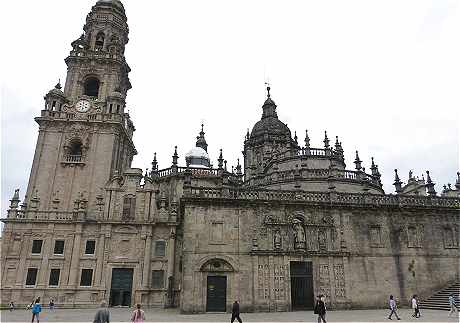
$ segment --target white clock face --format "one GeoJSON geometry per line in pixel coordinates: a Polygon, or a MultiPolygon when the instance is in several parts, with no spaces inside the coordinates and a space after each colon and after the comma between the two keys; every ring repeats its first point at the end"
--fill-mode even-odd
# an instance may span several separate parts
{"type": "Polygon", "coordinates": [[[78,112],[87,112],[90,108],[90,102],[86,100],[82,100],[78,101],[75,107],[78,112]]]}

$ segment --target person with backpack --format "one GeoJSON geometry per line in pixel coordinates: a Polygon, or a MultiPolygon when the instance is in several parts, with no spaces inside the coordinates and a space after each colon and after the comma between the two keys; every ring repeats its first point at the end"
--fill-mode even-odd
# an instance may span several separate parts
{"type": "Polygon", "coordinates": [[[321,323],[321,320],[324,323],[326,323],[326,312],[325,299],[324,295],[321,294],[317,296],[317,300],[314,309],[314,314],[316,314],[318,315],[317,322],[320,323],[321,323]]]}
{"type": "Polygon", "coordinates": [[[39,323],[39,315],[42,309],[40,302],[40,297],[38,297],[35,301],[34,305],[32,307],[32,318],[31,322],[33,323],[36,317],[37,323],[39,323]]]}
{"type": "Polygon", "coordinates": [[[396,300],[395,302],[393,295],[390,295],[389,306],[391,311],[389,315],[388,319],[392,320],[392,316],[394,313],[397,319],[397,320],[401,320],[400,316],[399,318],[396,311],[397,307],[396,304],[396,300]]]}
{"type": "Polygon", "coordinates": [[[145,314],[143,310],[141,310],[141,304],[137,304],[135,309],[132,314],[131,321],[134,323],[143,323],[145,320],[145,314]]]}

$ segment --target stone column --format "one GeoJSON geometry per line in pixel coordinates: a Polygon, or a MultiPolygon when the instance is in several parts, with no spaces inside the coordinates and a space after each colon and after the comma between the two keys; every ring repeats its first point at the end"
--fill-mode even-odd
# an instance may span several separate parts
{"type": "Polygon", "coordinates": [[[168,279],[169,277],[174,275],[175,255],[175,241],[176,237],[175,228],[172,228],[169,240],[168,249],[168,268],[167,275],[168,279]]]}
{"type": "Polygon", "coordinates": [[[47,283],[48,273],[49,253],[52,253],[54,250],[53,246],[51,246],[52,242],[52,236],[53,228],[54,224],[50,224],[49,227],[50,232],[47,232],[46,237],[44,240],[44,243],[42,247],[42,260],[41,265],[39,270],[39,274],[37,288],[45,288],[47,283]]]}
{"type": "Polygon", "coordinates": [[[81,238],[82,230],[82,225],[81,223],[77,223],[76,225],[74,237],[73,249],[70,268],[69,273],[69,279],[68,284],[70,288],[76,288],[77,286],[78,273],[79,269],[80,255],[81,238]]]}
{"type": "Polygon", "coordinates": [[[152,235],[151,232],[146,232],[145,242],[143,267],[142,284],[142,289],[148,289],[148,285],[150,272],[151,254],[152,235]]]}
{"type": "Polygon", "coordinates": [[[105,234],[101,229],[98,245],[97,258],[96,265],[95,282],[95,286],[99,287],[100,285],[101,287],[101,280],[104,255],[105,243],[105,234]]]}
{"type": "Polygon", "coordinates": [[[27,270],[25,267],[26,265],[26,259],[27,259],[30,248],[31,242],[32,240],[30,234],[24,234],[22,237],[22,247],[20,253],[20,258],[16,279],[16,284],[15,284],[17,288],[22,288],[25,283],[26,276],[27,270]]]}
{"type": "Polygon", "coordinates": [[[175,256],[175,242],[176,236],[175,227],[172,227],[171,230],[168,247],[168,265],[167,276],[168,299],[168,306],[173,306],[174,304],[174,294],[173,287],[175,286],[169,286],[169,284],[174,284],[174,276],[175,256]],[[173,277],[171,280],[170,277],[173,277]]]}

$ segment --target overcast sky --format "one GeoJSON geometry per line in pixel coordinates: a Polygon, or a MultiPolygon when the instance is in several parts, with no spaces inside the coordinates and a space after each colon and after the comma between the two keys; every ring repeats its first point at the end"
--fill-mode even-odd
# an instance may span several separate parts
{"type": "MultiPolygon", "coordinates": [[[[220,147],[231,166],[242,156],[244,134],[260,119],[266,94],[264,83],[268,78],[272,85],[272,97],[277,104],[278,115],[303,142],[305,129],[309,130],[312,146],[322,147],[324,129],[333,139],[337,134],[343,143],[348,169],[353,169],[354,150],[358,149],[364,166],[369,169],[371,155],[379,166],[386,192],[393,193],[394,167],[399,169],[401,178],[405,183],[410,168],[417,176],[429,169],[439,193],[446,182],[454,183],[459,166],[460,56],[460,2],[452,0],[274,1],[144,1],[124,0],[130,31],[126,52],[133,89],[128,92],[127,105],[136,128],[134,142],[139,153],[134,160],[133,167],[147,168],[156,151],[162,168],[170,167],[175,144],[184,165],[184,154],[193,146],[202,121],[204,121],[209,154],[215,163],[220,147]]],[[[96,0],[61,1],[57,0],[2,1],[1,102],[1,182],[2,216],[4,216],[14,189],[20,187],[22,200],[26,188],[39,127],[33,120],[43,107],[43,97],[66,73],[65,59],[71,48],[70,43],[80,36],[87,14],[96,0]]]]}

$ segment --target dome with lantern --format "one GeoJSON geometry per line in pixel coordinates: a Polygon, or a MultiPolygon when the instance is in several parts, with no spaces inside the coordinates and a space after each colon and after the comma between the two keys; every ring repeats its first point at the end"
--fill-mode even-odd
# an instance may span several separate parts
{"type": "Polygon", "coordinates": [[[187,166],[191,167],[202,168],[207,168],[211,167],[210,160],[209,156],[207,152],[207,144],[204,135],[205,133],[203,129],[204,125],[202,123],[202,127],[196,142],[196,146],[192,148],[189,152],[186,153],[185,157],[187,166]]]}

